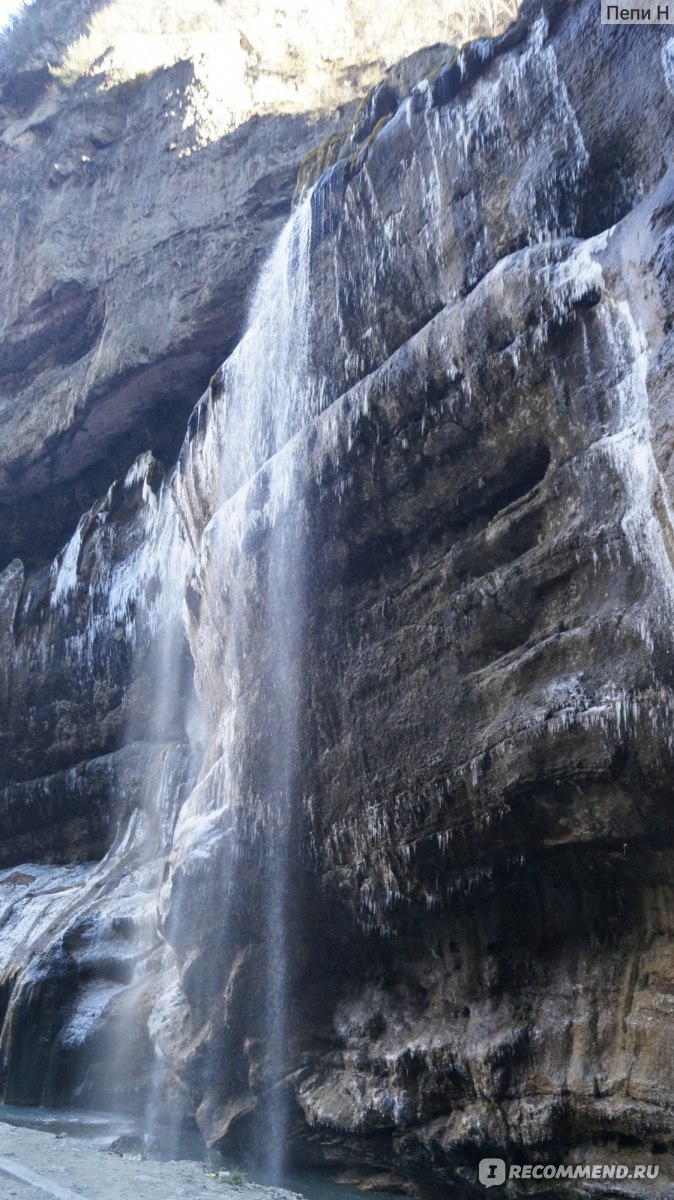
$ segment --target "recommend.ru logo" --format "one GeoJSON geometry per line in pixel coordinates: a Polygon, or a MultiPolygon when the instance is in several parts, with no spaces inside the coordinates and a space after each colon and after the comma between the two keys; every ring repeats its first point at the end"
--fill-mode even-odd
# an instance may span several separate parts
{"type": "Polygon", "coordinates": [[[487,1158],[480,1161],[478,1172],[479,1181],[487,1188],[503,1185],[508,1180],[590,1180],[595,1181],[618,1180],[655,1180],[659,1173],[659,1164],[637,1164],[632,1167],[621,1164],[566,1164],[562,1165],[548,1164],[507,1164],[503,1159],[487,1158]]]}
{"type": "Polygon", "coordinates": [[[496,1185],[502,1185],[506,1180],[506,1164],[504,1160],[500,1159],[482,1159],[479,1165],[479,1180],[486,1188],[496,1185]]]}

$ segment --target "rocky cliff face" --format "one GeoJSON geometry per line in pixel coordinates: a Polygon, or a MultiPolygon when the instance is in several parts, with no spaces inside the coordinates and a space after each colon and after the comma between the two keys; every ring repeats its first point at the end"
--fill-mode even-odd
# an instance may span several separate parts
{"type": "Polygon", "coordinates": [[[666,28],[601,28],[592,3],[529,5],[501,40],[476,43],[419,81],[406,100],[374,93],[352,138],[331,148],[332,165],[285,229],[254,298],[248,332],[195,408],[174,474],[147,455],[86,514],[50,570],[27,572],[17,560],[2,575],[4,791],[2,1057],[5,1099],[125,1098],[135,1087],[156,1117],[172,1099],[214,1145],[252,1149],[268,1141],[303,1159],[394,1172],[430,1193],[457,1181],[472,1195],[477,1160],[489,1149],[511,1157],[671,1163],[672,1139],[672,603],[672,128],[674,44],[666,28]],[[106,1065],[113,1039],[121,1069],[112,1079],[106,1065]],[[40,1050],[28,1039],[37,1022],[46,1032],[40,1050]]]}
{"type": "Polygon", "coordinates": [[[356,101],[396,57],[444,38],[447,21],[430,2],[415,7],[389,0],[380,21],[365,20],[360,1],[331,26],[324,11],[279,9],[272,15],[267,4],[224,6],[214,0],[147,7],[68,0],[36,0],[4,45],[0,65],[0,415],[3,449],[0,453],[0,526],[3,568],[15,553],[32,564],[49,559],[72,531],[82,512],[148,448],[167,462],[174,463],[194,400],[242,332],[254,280],[289,211],[300,162],[310,148],[347,121],[356,101]]]}

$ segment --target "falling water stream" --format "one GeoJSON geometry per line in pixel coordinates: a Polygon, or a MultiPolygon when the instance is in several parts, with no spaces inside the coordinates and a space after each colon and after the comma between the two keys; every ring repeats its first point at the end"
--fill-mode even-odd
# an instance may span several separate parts
{"type": "MultiPolygon", "coordinates": [[[[218,940],[223,954],[234,953],[236,933],[232,927],[241,843],[251,822],[264,824],[265,887],[261,890],[259,920],[264,948],[258,1000],[267,1059],[268,1087],[275,1095],[259,1137],[265,1174],[272,1179],[280,1177],[286,1120],[279,1085],[285,1072],[287,999],[287,900],[293,818],[292,799],[296,761],[302,613],[302,536],[300,479],[291,438],[315,413],[321,394],[309,376],[307,335],[311,201],[308,197],[286,225],[257,287],[244,338],[211,385],[210,405],[202,404],[165,500],[183,522],[193,520],[200,507],[207,520],[201,537],[195,523],[189,530],[193,554],[188,570],[170,580],[179,605],[188,587],[213,609],[214,660],[220,677],[207,679],[204,709],[208,733],[196,784],[177,817],[171,859],[172,881],[166,881],[159,901],[166,946],[162,974],[171,978],[171,942],[179,943],[195,902],[223,908],[218,940]],[[242,765],[247,755],[246,670],[247,639],[251,637],[245,541],[267,529],[269,535],[265,574],[257,584],[256,601],[269,653],[262,700],[267,724],[253,773],[259,784],[251,796],[242,765]],[[266,463],[272,463],[263,485],[257,474],[266,463]]],[[[158,1076],[165,1072],[166,1056],[160,1050],[172,1037],[172,1016],[163,987],[150,1022],[156,1035],[158,1076]]],[[[152,1088],[147,1124],[158,1140],[166,1130],[165,1090],[159,1077],[152,1088]]],[[[183,631],[174,625],[163,636],[161,660],[171,662],[183,631]]],[[[214,1005],[223,982],[216,973],[205,985],[214,1005]]],[[[227,1073],[227,1061],[209,1065],[207,1070],[227,1073]]],[[[170,670],[161,685],[164,696],[171,694],[170,670]]],[[[205,1093],[215,1082],[207,1073],[201,1081],[205,1093]]],[[[177,604],[168,603],[169,625],[177,604]]],[[[175,522],[163,523],[174,537],[175,522]]]]}
{"type": "MultiPolygon", "coordinates": [[[[353,240],[368,238],[367,254],[345,266],[333,245],[335,379],[315,368],[310,261],[325,215],[325,182],[297,208],[284,228],[256,287],[244,336],[195,409],[175,472],[154,491],[149,455],[137,461],[121,487],[143,490],[133,553],[103,556],[97,577],[82,582],[78,565],[92,517],[88,513],[52,570],[51,606],[66,615],[75,596],[90,592],[88,615],[71,633],[67,652],[85,663],[113,628],[129,646],[152,644],[141,669],[151,678],[150,711],[133,712],[126,746],[143,764],[140,802],[101,863],[34,869],[32,893],[0,913],[0,940],[11,935],[18,976],[0,1048],[12,1047],[12,1006],[46,978],[72,922],[82,934],[83,985],[59,1038],[66,1049],[80,1047],[123,999],[122,1020],[114,1023],[107,1094],[96,1081],[88,1096],[105,1107],[118,1105],[138,1051],[137,1029],[147,1030],[154,1055],[151,1080],[143,1080],[141,1120],[153,1151],[175,1153],[188,1103],[173,1062],[188,1038],[207,1051],[193,1054],[200,1076],[192,1081],[202,1127],[228,1094],[246,1087],[230,1027],[237,971],[251,970],[256,1079],[261,1103],[254,1131],[261,1175],[274,1182],[288,1178],[283,1156],[291,1125],[283,1086],[292,1058],[290,946],[297,937],[292,899],[297,838],[303,642],[307,610],[305,450],[299,434],[338,396],[393,354],[383,320],[375,322],[377,295],[394,281],[405,232],[399,211],[382,218],[367,172],[363,172],[361,199],[343,218],[353,240]],[[252,872],[257,872],[257,912],[242,911],[252,872]],[[241,928],[258,936],[253,959],[243,956],[241,928]],[[125,1023],[131,1032],[126,1046],[119,1038],[125,1023]],[[188,1011],[194,1024],[186,1034],[182,1023],[188,1011]],[[15,956],[25,939],[31,954],[15,956]]],[[[438,296],[428,311],[449,307],[457,297],[446,240],[441,237],[456,185],[446,165],[506,144],[512,113],[526,110],[526,88],[533,88],[547,116],[542,135],[564,164],[554,179],[535,172],[536,148],[520,130],[522,228],[529,243],[552,241],[569,230],[553,223],[562,206],[556,192],[571,188],[587,164],[587,153],[541,17],[520,60],[505,65],[459,106],[430,106],[428,85],[401,106],[388,125],[416,120],[418,137],[427,139],[429,171],[416,214],[425,254],[437,256],[438,296]]],[[[476,236],[466,280],[472,285],[494,264],[487,223],[476,236]]],[[[650,459],[637,480],[617,441],[604,447],[637,496],[649,496],[650,459]]],[[[626,454],[644,413],[628,411],[627,399],[646,395],[637,371],[623,402],[626,454]]],[[[574,250],[569,269],[577,288],[598,276],[593,257],[574,250]]],[[[616,311],[611,320],[617,361],[632,315],[616,311]]],[[[639,341],[634,327],[634,361],[639,364],[639,341]]]]}
{"type": "MultiPolygon", "coordinates": [[[[341,216],[345,247],[329,236],[320,269],[329,274],[317,292],[330,294],[322,314],[312,306],[310,258],[335,205],[325,203],[327,179],[297,208],[285,226],[256,287],[246,333],[194,410],[176,471],[161,487],[153,486],[150,456],[141,457],[120,486],[123,492],[142,493],[133,535],[117,554],[113,496],[85,517],[52,569],[51,608],[68,627],[65,648],[75,672],[118,638],[136,654],[136,672],[151,679],[150,695],[132,715],[127,735],[128,762],[142,764],[142,784],[131,781],[126,789],[140,805],[102,863],[73,871],[36,869],[33,894],[12,907],[4,931],[8,961],[24,962],[22,929],[31,929],[29,964],[17,978],[2,1036],[21,1071],[20,1039],[13,1034],[13,1011],[50,972],[69,924],[86,924],[86,974],[67,1027],[73,1046],[83,1046],[126,986],[154,1045],[155,1069],[147,1103],[147,1122],[158,1138],[173,1126],[165,1101],[178,1085],[170,1060],[181,1037],[179,1015],[190,1007],[201,1030],[221,1003],[228,967],[240,952],[242,872],[254,846],[259,856],[259,960],[255,965],[257,1039],[269,1049],[257,1066],[264,1092],[278,1097],[260,1137],[270,1175],[279,1171],[286,1118],[281,1098],[288,1038],[289,872],[292,868],[303,636],[306,600],[304,452],[299,433],[357,380],[393,353],[380,296],[396,290],[406,235],[399,212],[384,216],[364,170],[357,204],[350,198],[341,216]],[[203,962],[214,959],[185,1004],[184,988],[192,947],[213,911],[220,913],[216,946],[200,946],[203,962]],[[79,567],[92,523],[103,531],[95,573],[83,577],[79,567]],[[325,334],[325,356],[314,345],[316,333],[325,334]],[[66,890],[51,897],[52,874],[66,890]]],[[[498,72],[475,88],[463,107],[432,107],[427,84],[401,106],[379,138],[416,124],[416,137],[428,145],[431,174],[417,194],[406,197],[426,256],[436,264],[432,311],[456,298],[446,233],[452,191],[447,169],[488,145],[507,148],[511,121],[522,162],[536,164],[535,134],[523,125],[524,95],[531,88],[552,116],[543,133],[558,148],[568,184],[582,168],[587,156],[541,18],[519,60],[503,60],[498,72]]],[[[550,226],[561,204],[556,193],[538,194],[536,172],[524,166],[523,220],[533,241],[565,232],[550,226]]],[[[213,1047],[195,1089],[215,1108],[233,1059],[226,1026],[212,1031],[213,1047]]],[[[492,254],[487,228],[476,232],[475,270],[483,271],[492,254]]],[[[123,1083],[101,1096],[100,1081],[89,1081],[91,1102],[113,1102],[123,1083]]],[[[112,1051],[121,1075],[137,1051],[132,1038],[126,1052],[112,1051]]],[[[44,638],[34,668],[48,675],[51,668],[44,638]]],[[[111,763],[110,795],[120,794],[119,764],[111,763]]],[[[349,430],[335,430],[335,443],[351,445],[349,430]]]]}
{"type": "MultiPolygon", "coordinates": [[[[256,288],[246,333],[197,406],[175,472],[158,490],[150,486],[151,456],[141,457],[120,486],[142,494],[133,552],[115,555],[113,522],[106,561],[98,575],[84,585],[79,573],[82,549],[92,518],[87,514],[52,569],[51,609],[74,622],[68,650],[92,661],[99,642],[115,628],[124,643],[149,645],[137,668],[150,682],[126,732],[129,756],[144,765],[131,812],[102,863],[72,868],[30,868],[31,892],[7,908],[5,939],[17,934],[28,964],[19,975],[3,1030],[4,1046],[17,1047],[12,1018],[68,951],[63,933],[72,923],[84,968],[78,1001],[59,1039],[74,1054],[99,1027],[107,1029],[106,1071],[84,1081],[87,1101],[107,1110],[121,1107],[137,1089],[145,1089],[144,1122],[151,1148],[171,1154],[179,1138],[184,1096],[169,1062],[182,998],[180,974],[190,943],[215,907],[221,913],[215,950],[224,961],[236,952],[236,916],[242,859],[254,843],[263,863],[256,915],[262,951],[255,998],[261,1040],[266,1047],[265,1086],[274,1099],[259,1120],[260,1168],[269,1179],[280,1178],[287,1119],[279,1085],[286,1070],[288,877],[292,837],[303,597],[301,474],[294,436],[323,404],[322,387],[310,377],[307,335],[312,208],[309,196],[289,219],[256,288]],[[264,637],[266,668],[255,700],[263,728],[259,742],[248,745],[249,638],[264,637]],[[251,599],[247,546],[263,536],[270,547],[251,599]],[[134,1082],[145,1028],[155,1048],[152,1080],[134,1082]],[[211,638],[203,674],[193,683],[194,639],[211,638]],[[75,615],[75,597],[87,594],[86,616],[75,615]],[[190,610],[189,597],[197,597],[204,614],[198,621],[190,610]]],[[[214,964],[212,976],[201,979],[201,1019],[222,1003],[223,977],[214,964]]],[[[200,1085],[206,1095],[214,1085],[227,1086],[228,1051],[207,1060],[200,1085]]],[[[50,1105],[57,1086],[46,1082],[41,1094],[50,1105]]],[[[14,1076],[24,1068],[15,1054],[14,1076]]],[[[95,521],[106,523],[105,507],[95,521]]]]}

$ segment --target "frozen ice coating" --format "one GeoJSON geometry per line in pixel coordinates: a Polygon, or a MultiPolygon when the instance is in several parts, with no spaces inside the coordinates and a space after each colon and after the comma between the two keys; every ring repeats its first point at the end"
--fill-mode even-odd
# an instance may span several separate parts
{"type": "Polygon", "coordinates": [[[663,29],[598,31],[605,58],[579,70],[593,7],[532,3],[506,35],[400,64],[303,168],[297,202],[251,289],[246,328],[196,403],[175,466],[147,451],[89,508],[50,565],[32,570],[15,560],[0,577],[0,743],[7,759],[0,800],[8,835],[0,850],[0,1091],[8,1103],[74,1103],[134,1113],[152,1152],[173,1152],[185,1126],[277,1184],[289,1162],[359,1164],[393,1188],[427,1179],[457,1195],[484,1146],[509,1145],[524,1159],[542,1144],[576,1157],[593,1134],[623,1148],[674,1144],[671,919],[674,518],[671,424],[672,169],[669,163],[671,43],[663,29]],[[624,107],[625,81],[638,73],[650,101],[639,130],[624,107]]]}

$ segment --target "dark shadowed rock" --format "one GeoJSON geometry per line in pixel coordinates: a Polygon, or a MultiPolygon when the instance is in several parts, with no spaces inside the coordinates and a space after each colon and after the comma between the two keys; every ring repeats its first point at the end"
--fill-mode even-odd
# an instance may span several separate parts
{"type": "Polygon", "coordinates": [[[233,133],[187,155],[183,123],[194,79],[191,63],[179,63],[137,88],[123,83],[102,92],[100,80],[82,80],[69,92],[52,88],[29,118],[5,120],[3,186],[0,202],[15,251],[7,241],[2,261],[5,312],[0,314],[0,418],[5,432],[0,467],[0,515],[5,561],[17,553],[29,562],[48,559],[76,524],[78,514],[147,448],[168,462],[175,458],[195,396],[241,333],[252,283],[268,246],[287,215],[299,160],[325,127],[320,120],[279,116],[250,121],[233,133]]]}

